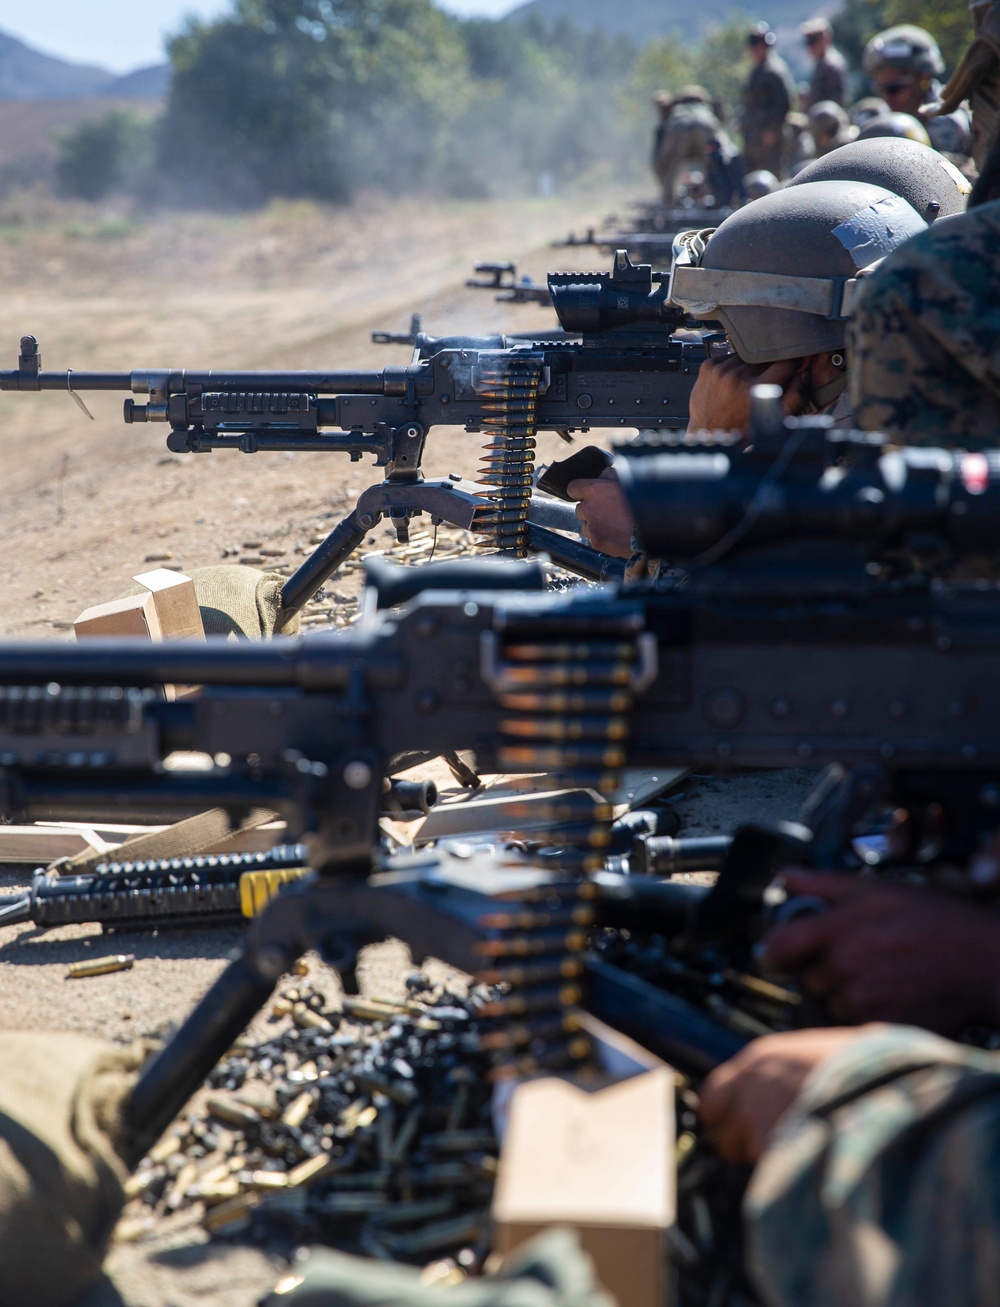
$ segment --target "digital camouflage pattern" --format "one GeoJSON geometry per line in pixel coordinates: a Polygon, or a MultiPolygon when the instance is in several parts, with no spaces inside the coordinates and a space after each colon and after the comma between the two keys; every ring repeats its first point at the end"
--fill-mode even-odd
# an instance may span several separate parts
{"type": "Polygon", "coordinates": [[[855,415],[861,429],[886,432],[906,445],[952,445],[973,448],[995,445],[1000,434],[1000,201],[940,222],[892,252],[867,280],[848,333],[855,415]]]}
{"type": "Polygon", "coordinates": [[[745,1203],[749,1267],[767,1307],[994,1307],[1000,1304],[1000,1055],[960,1046],[910,1027],[873,1026],[814,1072],[755,1171],[745,1203]]]}

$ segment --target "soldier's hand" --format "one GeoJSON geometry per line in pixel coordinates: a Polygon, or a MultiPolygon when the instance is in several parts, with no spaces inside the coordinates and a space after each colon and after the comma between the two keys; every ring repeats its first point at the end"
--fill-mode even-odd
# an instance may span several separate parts
{"type": "Polygon", "coordinates": [[[634,518],[613,468],[607,468],[599,478],[575,479],[568,484],[566,492],[571,499],[579,501],[576,513],[582,524],[583,533],[594,548],[614,557],[629,559],[632,553],[632,536],[634,518]]]}
{"type": "Polygon", "coordinates": [[[813,1070],[858,1035],[858,1030],[832,1028],[778,1033],[756,1039],[737,1055],[710,1074],[700,1091],[700,1117],[711,1133],[714,1145],[724,1159],[737,1164],[754,1164],[760,1158],[781,1118],[793,1104],[813,1070]]]}
{"type": "Polygon", "coordinates": [[[1000,1025],[1000,919],[990,911],[916,887],[845,876],[794,871],[785,874],[789,894],[815,896],[829,905],[825,913],[800,918],[775,929],[765,940],[767,962],[779,972],[801,973],[807,988],[824,998],[834,1018],[847,1022],[878,1020],[917,1025],[943,1033],[954,1033],[969,1025],[1000,1025]]]}
{"type": "Polygon", "coordinates": [[[773,384],[781,386],[785,393],[784,409],[789,416],[797,415],[805,408],[808,377],[801,360],[784,360],[766,365],[749,365],[734,354],[720,360],[707,359],[702,364],[690,397],[688,430],[746,431],[749,425],[751,390],[757,384],[773,384]]]}

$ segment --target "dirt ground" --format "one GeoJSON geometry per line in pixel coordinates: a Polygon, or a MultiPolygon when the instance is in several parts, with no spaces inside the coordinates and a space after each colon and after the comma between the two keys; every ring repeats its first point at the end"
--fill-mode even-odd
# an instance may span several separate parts
{"type": "MultiPolygon", "coordinates": [[[[344,211],[285,205],[251,217],[172,216],[137,225],[111,215],[33,229],[0,228],[0,365],[14,368],[20,335],[35,334],[47,368],[130,370],[143,367],[372,368],[408,361],[408,348],[372,346],[372,329],[405,330],[415,310],[431,333],[514,331],[553,325],[552,314],[540,308],[501,305],[462,286],[476,259],[516,259],[520,270],[540,278],[550,267],[601,266],[608,260],[587,251],[552,251],[549,241],[593,222],[615,203],[609,195],[487,204],[366,201],[344,211]]],[[[190,568],[266,553],[267,564],[289,570],[378,475],[371,467],[324,454],[175,456],[163,449],[164,427],[123,425],[120,394],[87,394],[92,422],[62,393],[0,396],[0,567],[6,580],[0,637],[64,638],[81,609],[121,594],[134,574],[160,564],[190,568]]],[[[6,929],[0,943],[0,1029],[77,1030],[121,1041],[178,1021],[220,971],[240,938],[235,928],[128,937],[138,962],[132,972],[85,981],[66,980],[68,962],[126,948],[89,927],[40,933],[30,928],[6,929]]],[[[250,1307],[278,1277],[279,1264],[255,1249],[207,1244],[199,1229],[182,1225],[140,1242],[116,1244],[108,1261],[109,1276],[79,1307],[250,1307]]],[[[690,834],[728,828],[742,817],[794,817],[809,778],[790,776],[692,781],[680,802],[690,834]]],[[[427,474],[473,473],[482,438],[436,430],[428,441],[427,474]]],[[[391,997],[409,966],[401,946],[389,943],[369,952],[362,977],[365,991],[391,997]]],[[[333,995],[337,981],[313,962],[313,979],[333,995]]],[[[541,438],[540,458],[556,452],[557,439],[541,438]]],[[[356,572],[336,585],[347,595],[359,584],[356,572]]],[[[0,874],[0,893],[17,879],[0,874]]]]}

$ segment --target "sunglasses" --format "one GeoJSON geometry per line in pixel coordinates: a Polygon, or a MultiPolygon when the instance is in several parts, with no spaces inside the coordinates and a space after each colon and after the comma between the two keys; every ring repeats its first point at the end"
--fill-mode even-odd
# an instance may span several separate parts
{"type": "Polygon", "coordinates": [[[883,96],[900,94],[911,89],[915,83],[908,81],[880,85],[879,90],[883,96]]]}
{"type": "Polygon", "coordinates": [[[816,33],[808,35],[804,39],[806,44],[810,46],[820,43],[824,38],[824,34],[820,33],[816,33]]]}

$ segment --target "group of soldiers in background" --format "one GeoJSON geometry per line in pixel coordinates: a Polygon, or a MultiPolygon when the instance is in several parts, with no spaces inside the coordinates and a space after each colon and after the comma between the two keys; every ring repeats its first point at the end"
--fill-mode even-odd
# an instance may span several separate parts
{"type": "Polygon", "coordinates": [[[875,93],[850,104],[850,78],[846,59],[835,46],[832,26],[826,18],[814,18],[799,29],[814,66],[808,84],[799,89],[776,48],[777,38],[766,22],[756,23],[749,31],[746,45],[752,68],[742,90],[737,122],[742,136],[742,151],[726,125],[727,107],[700,86],[687,86],[674,95],[658,91],[653,100],[661,116],[654,139],[653,168],[661,186],[663,205],[670,210],[681,202],[684,174],[701,173],[701,184],[688,190],[695,201],[711,208],[732,208],[772,191],[814,159],[856,139],[894,136],[932,146],[964,171],[970,164],[972,152],[972,120],[966,105],[940,85],[945,65],[936,40],[926,31],[910,24],[894,27],[875,35],[864,50],[863,69],[875,93]]]}

